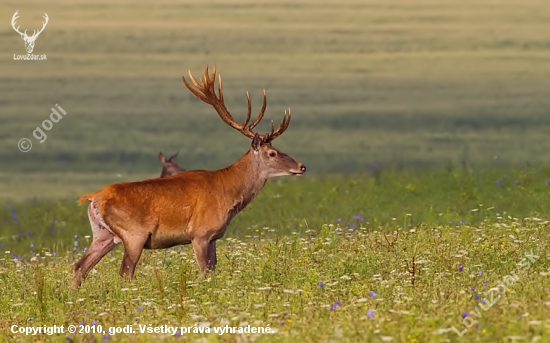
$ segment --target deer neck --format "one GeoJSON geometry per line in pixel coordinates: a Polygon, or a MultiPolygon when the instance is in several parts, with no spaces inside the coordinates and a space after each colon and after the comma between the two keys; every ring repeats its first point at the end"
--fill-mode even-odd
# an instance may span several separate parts
{"type": "Polygon", "coordinates": [[[253,150],[251,148],[248,152],[232,165],[222,170],[223,176],[223,185],[225,196],[231,209],[230,211],[235,215],[247,206],[256,196],[264,186],[267,180],[267,174],[262,172],[260,163],[254,156],[253,150]]]}

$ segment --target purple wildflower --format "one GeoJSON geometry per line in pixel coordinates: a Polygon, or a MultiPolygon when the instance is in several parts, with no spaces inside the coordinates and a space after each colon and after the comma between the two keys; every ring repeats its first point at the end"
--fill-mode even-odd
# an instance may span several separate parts
{"type": "Polygon", "coordinates": [[[330,309],[330,311],[332,311],[338,307],[340,305],[340,301],[337,301],[333,304],[332,305],[330,309]]]}
{"type": "Polygon", "coordinates": [[[462,318],[465,318],[469,316],[469,312],[465,312],[462,314],[462,318]]]}
{"type": "Polygon", "coordinates": [[[374,312],[373,310],[369,310],[367,313],[367,315],[369,318],[373,318],[374,316],[374,312]]]}
{"type": "Polygon", "coordinates": [[[373,291],[370,291],[369,294],[369,296],[374,298],[378,295],[373,291]]]}
{"type": "Polygon", "coordinates": [[[459,271],[463,271],[463,266],[461,263],[459,266],[459,271]]]}

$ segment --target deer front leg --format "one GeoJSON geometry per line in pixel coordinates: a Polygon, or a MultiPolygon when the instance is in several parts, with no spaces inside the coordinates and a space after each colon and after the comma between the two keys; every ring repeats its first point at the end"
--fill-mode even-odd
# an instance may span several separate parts
{"type": "Polygon", "coordinates": [[[216,240],[211,240],[208,246],[208,268],[210,271],[214,271],[217,263],[216,248],[216,240]]]}
{"type": "Polygon", "coordinates": [[[209,248],[210,242],[205,238],[197,238],[192,241],[192,243],[198,265],[200,269],[200,277],[204,276],[207,272],[209,268],[209,248]]]}

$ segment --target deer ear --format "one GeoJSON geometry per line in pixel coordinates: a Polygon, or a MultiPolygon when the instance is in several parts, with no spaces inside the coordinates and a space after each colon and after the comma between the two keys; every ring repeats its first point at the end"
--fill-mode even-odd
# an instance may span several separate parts
{"type": "Polygon", "coordinates": [[[165,161],[165,157],[162,152],[159,152],[159,159],[163,164],[165,161]]]}
{"type": "Polygon", "coordinates": [[[256,151],[258,151],[260,147],[263,142],[263,140],[258,133],[256,133],[253,139],[251,144],[252,148],[256,151]]]}
{"type": "Polygon", "coordinates": [[[177,152],[168,159],[169,162],[172,162],[177,156],[179,152],[179,151],[177,152]]]}

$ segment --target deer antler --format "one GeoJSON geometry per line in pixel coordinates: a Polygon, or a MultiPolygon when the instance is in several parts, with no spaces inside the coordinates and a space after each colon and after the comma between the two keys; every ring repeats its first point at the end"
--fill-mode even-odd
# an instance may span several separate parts
{"type": "Polygon", "coordinates": [[[36,38],[45,28],[49,20],[49,16],[45,13],[43,17],[46,21],[41,23],[43,23],[43,26],[37,33],[36,30],[33,30],[33,35],[30,37],[26,34],[27,29],[22,33],[19,29],[20,26],[15,27],[16,23],[16,21],[19,17],[18,15],[18,11],[16,11],[13,16],[12,19],[12,26],[15,31],[21,35],[26,37],[28,38],[36,38]]]}
{"type": "Polygon", "coordinates": [[[20,17],[18,17],[18,11],[16,11],[13,16],[11,21],[13,29],[18,33],[21,35],[25,35],[26,37],[26,31],[25,29],[25,33],[20,32],[19,29],[20,26],[16,27],[18,28],[15,27],[16,24],[16,20],[20,17]]]}
{"type": "MultiPolygon", "coordinates": [[[[200,99],[214,107],[222,120],[227,124],[240,132],[244,135],[252,139],[256,134],[253,130],[262,119],[266,108],[266,93],[264,89],[263,105],[256,119],[248,126],[251,114],[251,103],[249,93],[247,92],[248,109],[246,119],[242,124],[238,124],[227,109],[224,102],[223,95],[221,74],[219,75],[218,86],[219,98],[216,94],[214,87],[215,82],[216,66],[214,65],[213,71],[210,77],[207,64],[204,74],[204,81],[200,77],[198,83],[189,69],[189,77],[196,88],[190,85],[182,75],[183,82],[192,93],[200,99]]],[[[278,129],[274,133],[274,125],[272,120],[272,127],[271,132],[261,135],[264,142],[268,142],[278,137],[288,128],[290,121],[290,110],[287,118],[286,111],[278,129]]]]}
{"type": "Polygon", "coordinates": [[[41,22],[43,23],[43,27],[36,33],[34,33],[34,31],[37,31],[35,30],[33,31],[33,35],[32,37],[37,37],[45,28],[49,20],[49,18],[47,14],[45,13],[46,14],[42,17],[45,19],[45,22],[41,22]]]}

